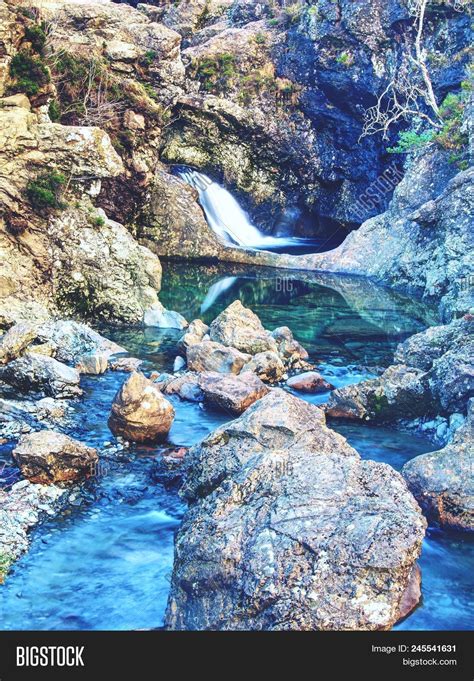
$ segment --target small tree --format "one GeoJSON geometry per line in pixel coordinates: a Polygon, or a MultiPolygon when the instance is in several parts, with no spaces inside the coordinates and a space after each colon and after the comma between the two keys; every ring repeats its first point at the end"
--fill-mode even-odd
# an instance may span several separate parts
{"type": "MultiPolygon", "coordinates": [[[[408,0],[408,8],[413,19],[415,32],[412,44],[408,35],[406,37],[401,60],[399,66],[395,68],[389,83],[379,96],[375,105],[366,110],[363,132],[360,138],[382,132],[386,140],[390,128],[401,120],[410,120],[414,117],[426,120],[433,129],[441,129],[443,125],[440,112],[440,107],[435,94],[427,63],[427,52],[423,44],[423,34],[427,10],[430,0],[408,0]]],[[[450,6],[457,11],[462,11],[467,8],[470,0],[444,0],[446,4],[450,6]]]]}

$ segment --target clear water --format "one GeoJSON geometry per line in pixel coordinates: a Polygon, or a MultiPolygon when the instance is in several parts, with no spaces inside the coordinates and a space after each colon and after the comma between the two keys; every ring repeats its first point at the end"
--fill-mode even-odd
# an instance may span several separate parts
{"type": "MultiPolygon", "coordinates": [[[[113,397],[126,375],[110,372],[100,377],[83,377],[84,398],[77,402],[66,432],[102,449],[102,474],[87,484],[73,507],[34,530],[30,551],[17,563],[0,592],[0,629],[145,629],[162,627],[173,557],[173,539],[184,509],[175,491],[164,488],[154,477],[156,461],[168,446],[192,446],[229,417],[194,404],[174,400],[176,415],[168,445],[160,447],[131,447],[117,454],[106,422],[113,397]]],[[[217,267],[166,264],[161,299],[168,309],[176,309],[190,319],[200,316],[209,322],[236,297],[256,311],[268,329],[287,324],[308,350],[326,378],[337,386],[357,382],[372,375],[390,362],[396,343],[434,321],[433,313],[416,302],[359,280],[270,272],[217,267]]],[[[423,604],[396,628],[405,629],[472,629],[473,611],[469,583],[474,565],[472,540],[431,529],[426,539],[420,563],[423,571],[423,604]]],[[[365,458],[387,462],[399,470],[409,458],[433,449],[427,440],[381,428],[339,423],[333,424],[365,458]]],[[[179,331],[150,329],[104,329],[108,335],[146,362],[145,368],[171,371],[179,331]]],[[[0,447],[0,458],[11,468],[11,444],[0,447]]],[[[315,404],[324,400],[324,396],[308,396],[315,404]]]]}

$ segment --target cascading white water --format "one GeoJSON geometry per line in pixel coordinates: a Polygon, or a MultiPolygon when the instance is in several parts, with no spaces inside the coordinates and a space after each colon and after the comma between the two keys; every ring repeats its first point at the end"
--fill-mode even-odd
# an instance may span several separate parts
{"type": "Polygon", "coordinates": [[[204,210],[208,224],[218,236],[230,245],[237,245],[250,248],[273,248],[293,244],[299,240],[288,238],[277,238],[264,235],[250,222],[249,217],[244,211],[231,193],[204,174],[189,168],[182,168],[178,174],[183,180],[198,191],[200,204],[204,210]]]}

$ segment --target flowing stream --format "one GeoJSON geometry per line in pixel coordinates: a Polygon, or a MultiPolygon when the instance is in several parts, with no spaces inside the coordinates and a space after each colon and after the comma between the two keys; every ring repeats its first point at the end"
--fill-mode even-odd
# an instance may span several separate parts
{"type": "MultiPolygon", "coordinates": [[[[76,403],[65,432],[101,449],[101,474],[87,483],[73,505],[34,530],[30,550],[15,566],[0,591],[0,629],[145,629],[162,627],[173,560],[173,538],[185,509],[175,490],[164,487],[156,476],[156,466],[164,447],[131,447],[118,454],[106,423],[112,399],[127,374],[109,372],[99,377],[83,377],[84,397],[76,403]]],[[[254,310],[267,328],[288,325],[329,381],[338,386],[359,382],[390,363],[397,343],[435,321],[434,313],[418,302],[359,279],[239,268],[167,263],[165,269],[161,299],[167,308],[181,312],[189,320],[201,316],[207,323],[237,297],[254,310]]],[[[473,543],[468,538],[429,528],[420,563],[423,575],[423,601],[416,611],[396,627],[400,629],[470,629],[474,624],[470,581],[474,565],[473,543]]],[[[399,470],[408,459],[434,448],[426,439],[384,428],[333,423],[333,427],[343,434],[363,457],[386,462],[399,470]]],[[[102,329],[105,334],[127,347],[131,354],[145,360],[145,369],[171,371],[179,332],[171,330],[131,329],[102,329]]],[[[173,398],[177,416],[170,434],[170,445],[191,446],[229,418],[224,414],[173,398]]],[[[0,447],[0,459],[11,465],[11,445],[0,447]]],[[[308,397],[317,404],[327,396],[308,397]]]]}

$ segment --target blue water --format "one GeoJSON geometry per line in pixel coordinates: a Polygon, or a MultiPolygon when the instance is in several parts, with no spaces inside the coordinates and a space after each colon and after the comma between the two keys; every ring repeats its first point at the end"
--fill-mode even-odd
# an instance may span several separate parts
{"type": "MultiPolygon", "coordinates": [[[[158,447],[118,447],[106,424],[113,396],[127,375],[110,371],[101,377],[83,377],[84,398],[73,403],[75,409],[64,431],[101,450],[101,474],[86,483],[74,504],[54,519],[47,520],[33,532],[30,550],[14,567],[0,593],[0,629],[158,629],[163,623],[173,558],[173,538],[185,510],[174,489],[161,484],[155,473],[164,450],[179,446],[191,446],[228,419],[227,415],[172,398],[177,413],[168,444],[158,447]]],[[[292,275],[291,279],[281,279],[276,272],[228,271],[216,267],[167,265],[161,297],[166,305],[191,319],[199,316],[209,322],[236,297],[256,311],[268,329],[287,324],[303,343],[327,380],[339,387],[371,377],[390,362],[397,342],[432,323],[431,312],[416,302],[360,281],[292,275]]],[[[473,568],[473,545],[466,538],[431,530],[427,537],[420,562],[423,573],[423,604],[396,628],[407,629],[472,629],[472,603],[469,586],[473,568]]],[[[407,460],[433,448],[425,439],[383,428],[337,423],[332,425],[366,458],[386,462],[399,470],[407,460]]],[[[179,332],[150,329],[108,329],[104,332],[145,362],[145,370],[171,371],[179,332]]],[[[0,447],[0,459],[11,465],[11,444],[0,447]]],[[[306,397],[315,403],[325,401],[326,395],[306,397]]]]}

